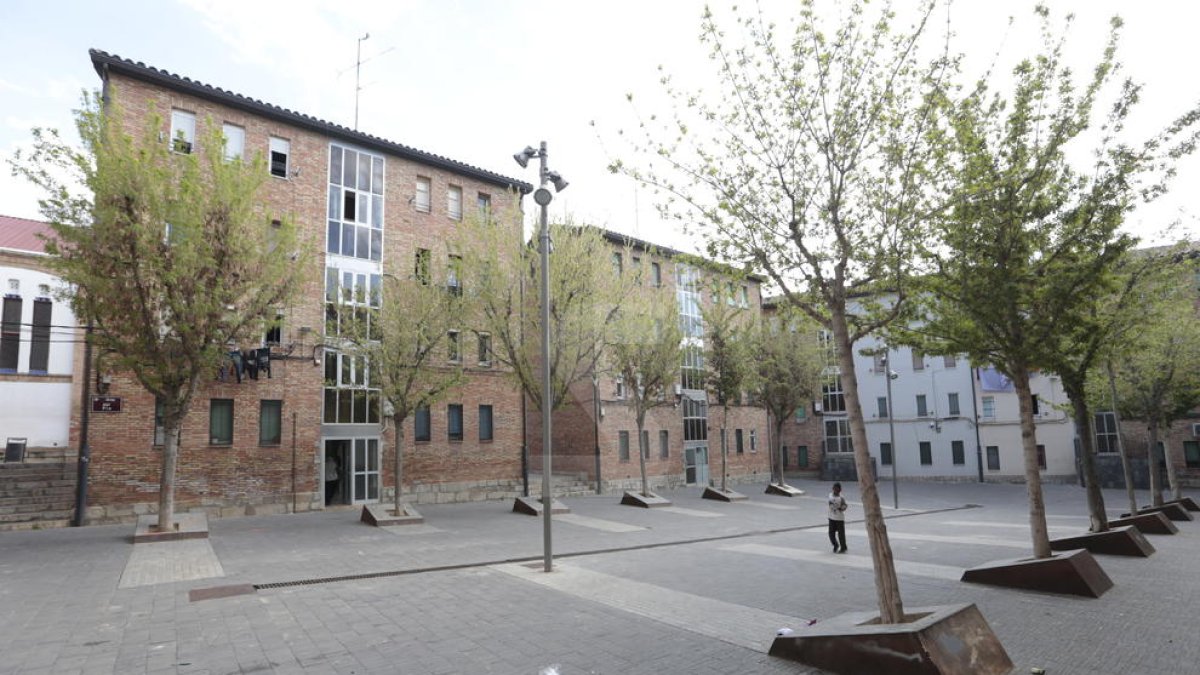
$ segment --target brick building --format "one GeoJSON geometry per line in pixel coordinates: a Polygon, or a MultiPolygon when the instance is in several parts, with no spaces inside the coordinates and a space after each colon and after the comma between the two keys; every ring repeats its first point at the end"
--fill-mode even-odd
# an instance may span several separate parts
{"type": "MultiPolygon", "coordinates": [[[[241,374],[235,357],[198,392],[182,431],[176,489],[179,510],[202,508],[218,515],[322,509],[327,476],[333,504],[374,502],[390,494],[392,431],[386,428],[378,391],[370,386],[368,368],[332,348],[326,311],[340,296],[370,305],[384,274],[408,275],[421,262],[452,286],[454,258],[447,245],[468,208],[516,214],[518,197],[531,186],[504,176],[285,109],[93,49],[90,58],[103,83],[105,102],[118,104],[131,134],[158,116],[162,139],[179,152],[192,152],[194,140],[220,124],[230,160],[262,154],[271,177],[262,194],[268,212],[293,219],[317,252],[292,305],[279,308],[281,326],[231,349],[241,354],[241,374]]],[[[405,451],[405,490],[416,502],[469,500],[520,494],[520,398],[517,388],[487,360],[465,362],[468,382],[442,405],[409,421],[406,436],[416,442],[405,451]]],[[[108,370],[101,354],[94,359],[104,395],[122,400],[119,412],[93,413],[89,433],[92,452],[89,519],[122,519],[153,510],[157,498],[162,430],[154,399],[127,374],[108,370]]],[[[520,222],[496,220],[519,242],[520,222]]],[[[79,443],[79,409],[72,416],[72,443],[79,443]]],[[[476,350],[464,344],[462,354],[474,355],[476,350]]]]}
{"type": "MultiPolygon", "coordinates": [[[[644,431],[647,449],[647,474],[651,489],[689,485],[706,486],[720,483],[720,428],[728,429],[728,472],[731,482],[767,481],[771,473],[766,411],[739,401],[729,405],[728,420],[723,420],[723,410],[698,387],[702,361],[686,350],[680,384],[664,404],[648,411],[644,431]]],[[[580,483],[587,482],[597,491],[640,489],[637,429],[634,411],[625,396],[625,383],[600,373],[593,380],[573,385],[567,405],[553,415],[554,473],[573,473],[580,483]]],[[[761,309],[760,278],[723,273],[712,263],[699,267],[679,252],[606,230],[602,235],[611,245],[614,266],[626,274],[640,274],[644,293],[655,294],[677,307],[684,339],[697,350],[703,347],[702,305],[724,301],[746,313],[747,318],[756,318],[761,309]]],[[[531,460],[540,457],[539,421],[531,419],[531,460]]]]}

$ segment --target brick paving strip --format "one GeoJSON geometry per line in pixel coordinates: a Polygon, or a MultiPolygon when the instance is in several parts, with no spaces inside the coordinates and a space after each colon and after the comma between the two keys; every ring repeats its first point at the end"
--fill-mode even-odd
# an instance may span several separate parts
{"type": "Polygon", "coordinates": [[[563,514],[553,517],[555,522],[562,522],[608,532],[618,533],[640,531],[644,531],[648,528],[614,521],[601,519],[573,514],[563,514]]]}
{"type": "MultiPolygon", "coordinates": [[[[757,555],[871,571],[874,567],[870,556],[852,555],[842,555],[834,556],[824,549],[817,551],[806,549],[749,543],[721,547],[721,550],[739,553],[757,555]]],[[[894,560],[897,574],[927,577],[945,580],[958,581],[964,569],[945,565],[894,560]]]]}
{"type": "Polygon", "coordinates": [[[492,568],[513,576],[579,598],[585,599],[727,643],[765,653],[780,627],[795,628],[806,624],[807,620],[708,598],[559,563],[552,573],[546,574],[538,565],[514,564],[499,565],[492,568]]]}

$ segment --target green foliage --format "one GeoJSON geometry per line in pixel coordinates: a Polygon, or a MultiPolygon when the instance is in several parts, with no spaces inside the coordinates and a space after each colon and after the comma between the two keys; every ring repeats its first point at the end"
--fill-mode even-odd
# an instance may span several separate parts
{"type": "Polygon", "coordinates": [[[825,359],[818,337],[818,327],[806,316],[792,308],[781,307],[776,315],[757,323],[751,337],[750,359],[752,366],[751,388],[756,402],[768,410],[777,426],[791,417],[794,412],[819,396],[824,376],[825,359]]]}
{"type": "MultiPolygon", "coordinates": [[[[612,263],[613,245],[604,239],[600,229],[568,223],[550,223],[550,236],[553,244],[550,268],[552,409],[565,405],[570,385],[591,377],[612,337],[612,322],[621,306],[640,283],[633,273],[615,274],[612,263]]],[[[497,361],[504,366],[538,409],[542,404],[541,364],[540,255],[536,245],[523,243],[516,232],[485,222],[468,221],[463,225],[455,248],[462,253],[469,311],[481,321],[482,329],[491,333],[497,361]]]]}

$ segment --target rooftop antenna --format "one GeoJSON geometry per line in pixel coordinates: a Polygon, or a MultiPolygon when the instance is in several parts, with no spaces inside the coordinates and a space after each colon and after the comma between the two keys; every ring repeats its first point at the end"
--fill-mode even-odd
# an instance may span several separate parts
{"type": "Polygon", "coordinates": [[[360,80],[360,72],[362,63],[361,54],[361,43],[370,38],[369,31],[357,40],[356,64],[355,69],[356,73],[355,102],[354,130],[357,130],[359,118],[359,96],[361,91],[360,80]]]}

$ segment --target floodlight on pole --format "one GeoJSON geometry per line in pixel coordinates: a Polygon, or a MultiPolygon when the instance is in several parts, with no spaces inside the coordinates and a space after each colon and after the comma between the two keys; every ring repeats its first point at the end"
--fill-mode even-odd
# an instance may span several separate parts
{"type": "Polygon", "coordinates": [[[540,279],[542,358],[542,449],[543,453],[541,506],[543,518],[544,572],[552,572],[552,522],[553,498],[551,490],[552,449],[551,440],[552,380],[550,366],[550,251],[551,245],[548,224],[548,206],[553,198],[551,191],[545,187],[547,183],[552,183],[556,191],[562,191],[569,184],[556,172],[550,171],[547,166],[547,144],[543,140],[536,151],[531,145],[513,155],[514,160],[524,169],[532,158],[540,159],[539,176],[539,188],[533,192],[534,201],[539,205],[541,274],[540,279]]]}

